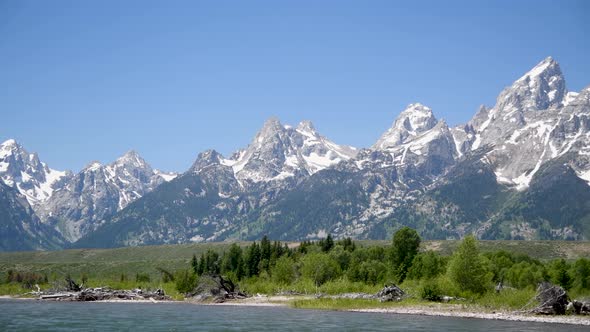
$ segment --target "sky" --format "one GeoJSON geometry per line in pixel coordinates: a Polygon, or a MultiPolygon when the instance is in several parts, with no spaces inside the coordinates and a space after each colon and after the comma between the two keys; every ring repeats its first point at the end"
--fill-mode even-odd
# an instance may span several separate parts
{"type": "Polygon", "coordinates": [[[320,133],[337,143],[369,148],[409,103],[420,102],[432,108],[435,115],[453,126],[468,121],[482,103],[492,107],[499,92],[549,55],[560,63],[569,91],[579,91],[590,83],[590,1],[374,1],[318,0],[274,1],[129,1],[46,1],[0,0],[0,142],[12,137],[54,169],[78,171],[92,161],[111,162],[131,148],[137,151],[155,168],[183,173],[203,150],[213,148],[227,156],[239,148],[246,147],[267,118],[277,116],[283,124],[295,125],[302,120],[311,120],[320,133]]]}

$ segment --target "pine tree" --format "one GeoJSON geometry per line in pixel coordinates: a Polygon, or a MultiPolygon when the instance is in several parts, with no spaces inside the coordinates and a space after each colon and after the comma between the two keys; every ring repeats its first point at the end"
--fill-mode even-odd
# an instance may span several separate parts
{"type": "Polygon", "coordinates": [[[257,276],[259,273],[259,265],[261,258],[260,247],[255,241],[248,249],[246,257],[246,274],[248,277],[257,276]]]}
{"type": "Polygon", "coordinates": [[[195,254],[193,254],[191,261],[191,268],[192,266],[193,273],[198,274],[198,265],[199,263],[197,258],[195,254]]]}

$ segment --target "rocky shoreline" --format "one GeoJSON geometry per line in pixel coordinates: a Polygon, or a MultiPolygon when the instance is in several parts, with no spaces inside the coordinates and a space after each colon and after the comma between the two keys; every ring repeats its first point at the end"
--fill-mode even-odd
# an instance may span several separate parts
{"type": "Polygon", "coordinates": [[[462,309],[434,309],[431,307],[401,307],[397,308],[365,309],[352,309],[346,310],[352,312],[380,313],[395,314],[405,314],[431,316],[481,319],[496,320],[517,321],[528,322],[547,323],[570,324],[586,326],[590,326],[590,317],[578,316],[544,316],[525,314],[506,312],[491,312],[493,313],[478,312],[462,309]]]}

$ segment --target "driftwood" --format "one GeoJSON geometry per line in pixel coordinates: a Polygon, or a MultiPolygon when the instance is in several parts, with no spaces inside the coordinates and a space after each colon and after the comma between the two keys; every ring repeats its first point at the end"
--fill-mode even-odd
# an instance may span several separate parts
{"type": "Polygon", "coordinates": [[[144,291],[140,289],[128,290],[113,290],[104,286],[103,288],[86,288],[76,292],[55,292],[41,293],[38,299],[45,300],[70,301],[93,301],[116,300],[145,300],[162,301],[171,300],[171,298],[165,294],[163,290],[159,289],[155,291],[144,291]]]}
{"type": "Polygon", "coordinates": [[[78,292],[82,290],[80,286],[69,276],[66,277],[67,290],[70,291],[74,292],[78,292]]]}
{"type": "Polygon", "coordinates": [[[388,286],[386,284],[385,287],[375,295],[382,302],[398,301],[402,300],[405,295],[405,292],[397,286],[395,285],[388,286]]]}
{"type": "Polygon", "coordinates": [[[345,293],[336,295],[326,296],[323,294],[317,294],[315,298],[320,298],[345,299],[377,299],[381,302],[401,301],[405,296],[405,292],[397,286],[393,285],[389,286],[385,285],[384,288],[375,294],[361,293],[345,293]]]}
{"type": "Polygon", "coordinates": [[[543,283],[539,284],[535,298],[540,304],[532,310],[532,313],[548,315],[565,315],[569,300],[567,293],[562,287],[544,281],[543,283]]]}
{"type": "Polygon", "coordinates": [[[586,315],[590,315],[590,302],[583,302],[575,300],[571,301],[573,302],[568,303],[568,305],[566,309],[566,312],[570,313],[586,315]]]}
{"type": "Polygon", "coordinates": [[[227,279],[220,275],[216,274],[209,275],[202,275],[199,279],[199,283],[197,286],[188,296],[198,301],[207,301],[211,300],[216,303],[222,303],[227,300],[236,299],[243,299],[247,297],[246,294],[238,290],[236,286],[231,280],[227,279]]]}

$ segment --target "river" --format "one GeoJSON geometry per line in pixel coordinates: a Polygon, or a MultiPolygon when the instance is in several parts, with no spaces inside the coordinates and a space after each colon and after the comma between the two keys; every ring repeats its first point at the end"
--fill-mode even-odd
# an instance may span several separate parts
{"type": "Polygon", "coordinates": [[[568,325],[458,318],[392,314],[302,310],[283,307],[211,306],[180,303],[117,303],[75,302],[44,302],[33,300],[20,300],[0,299],[0,331],[7,331],[210,331],[397,331],[500,331],[504,332],[519,331],[588,331],[588,327],[568,325]]]}

